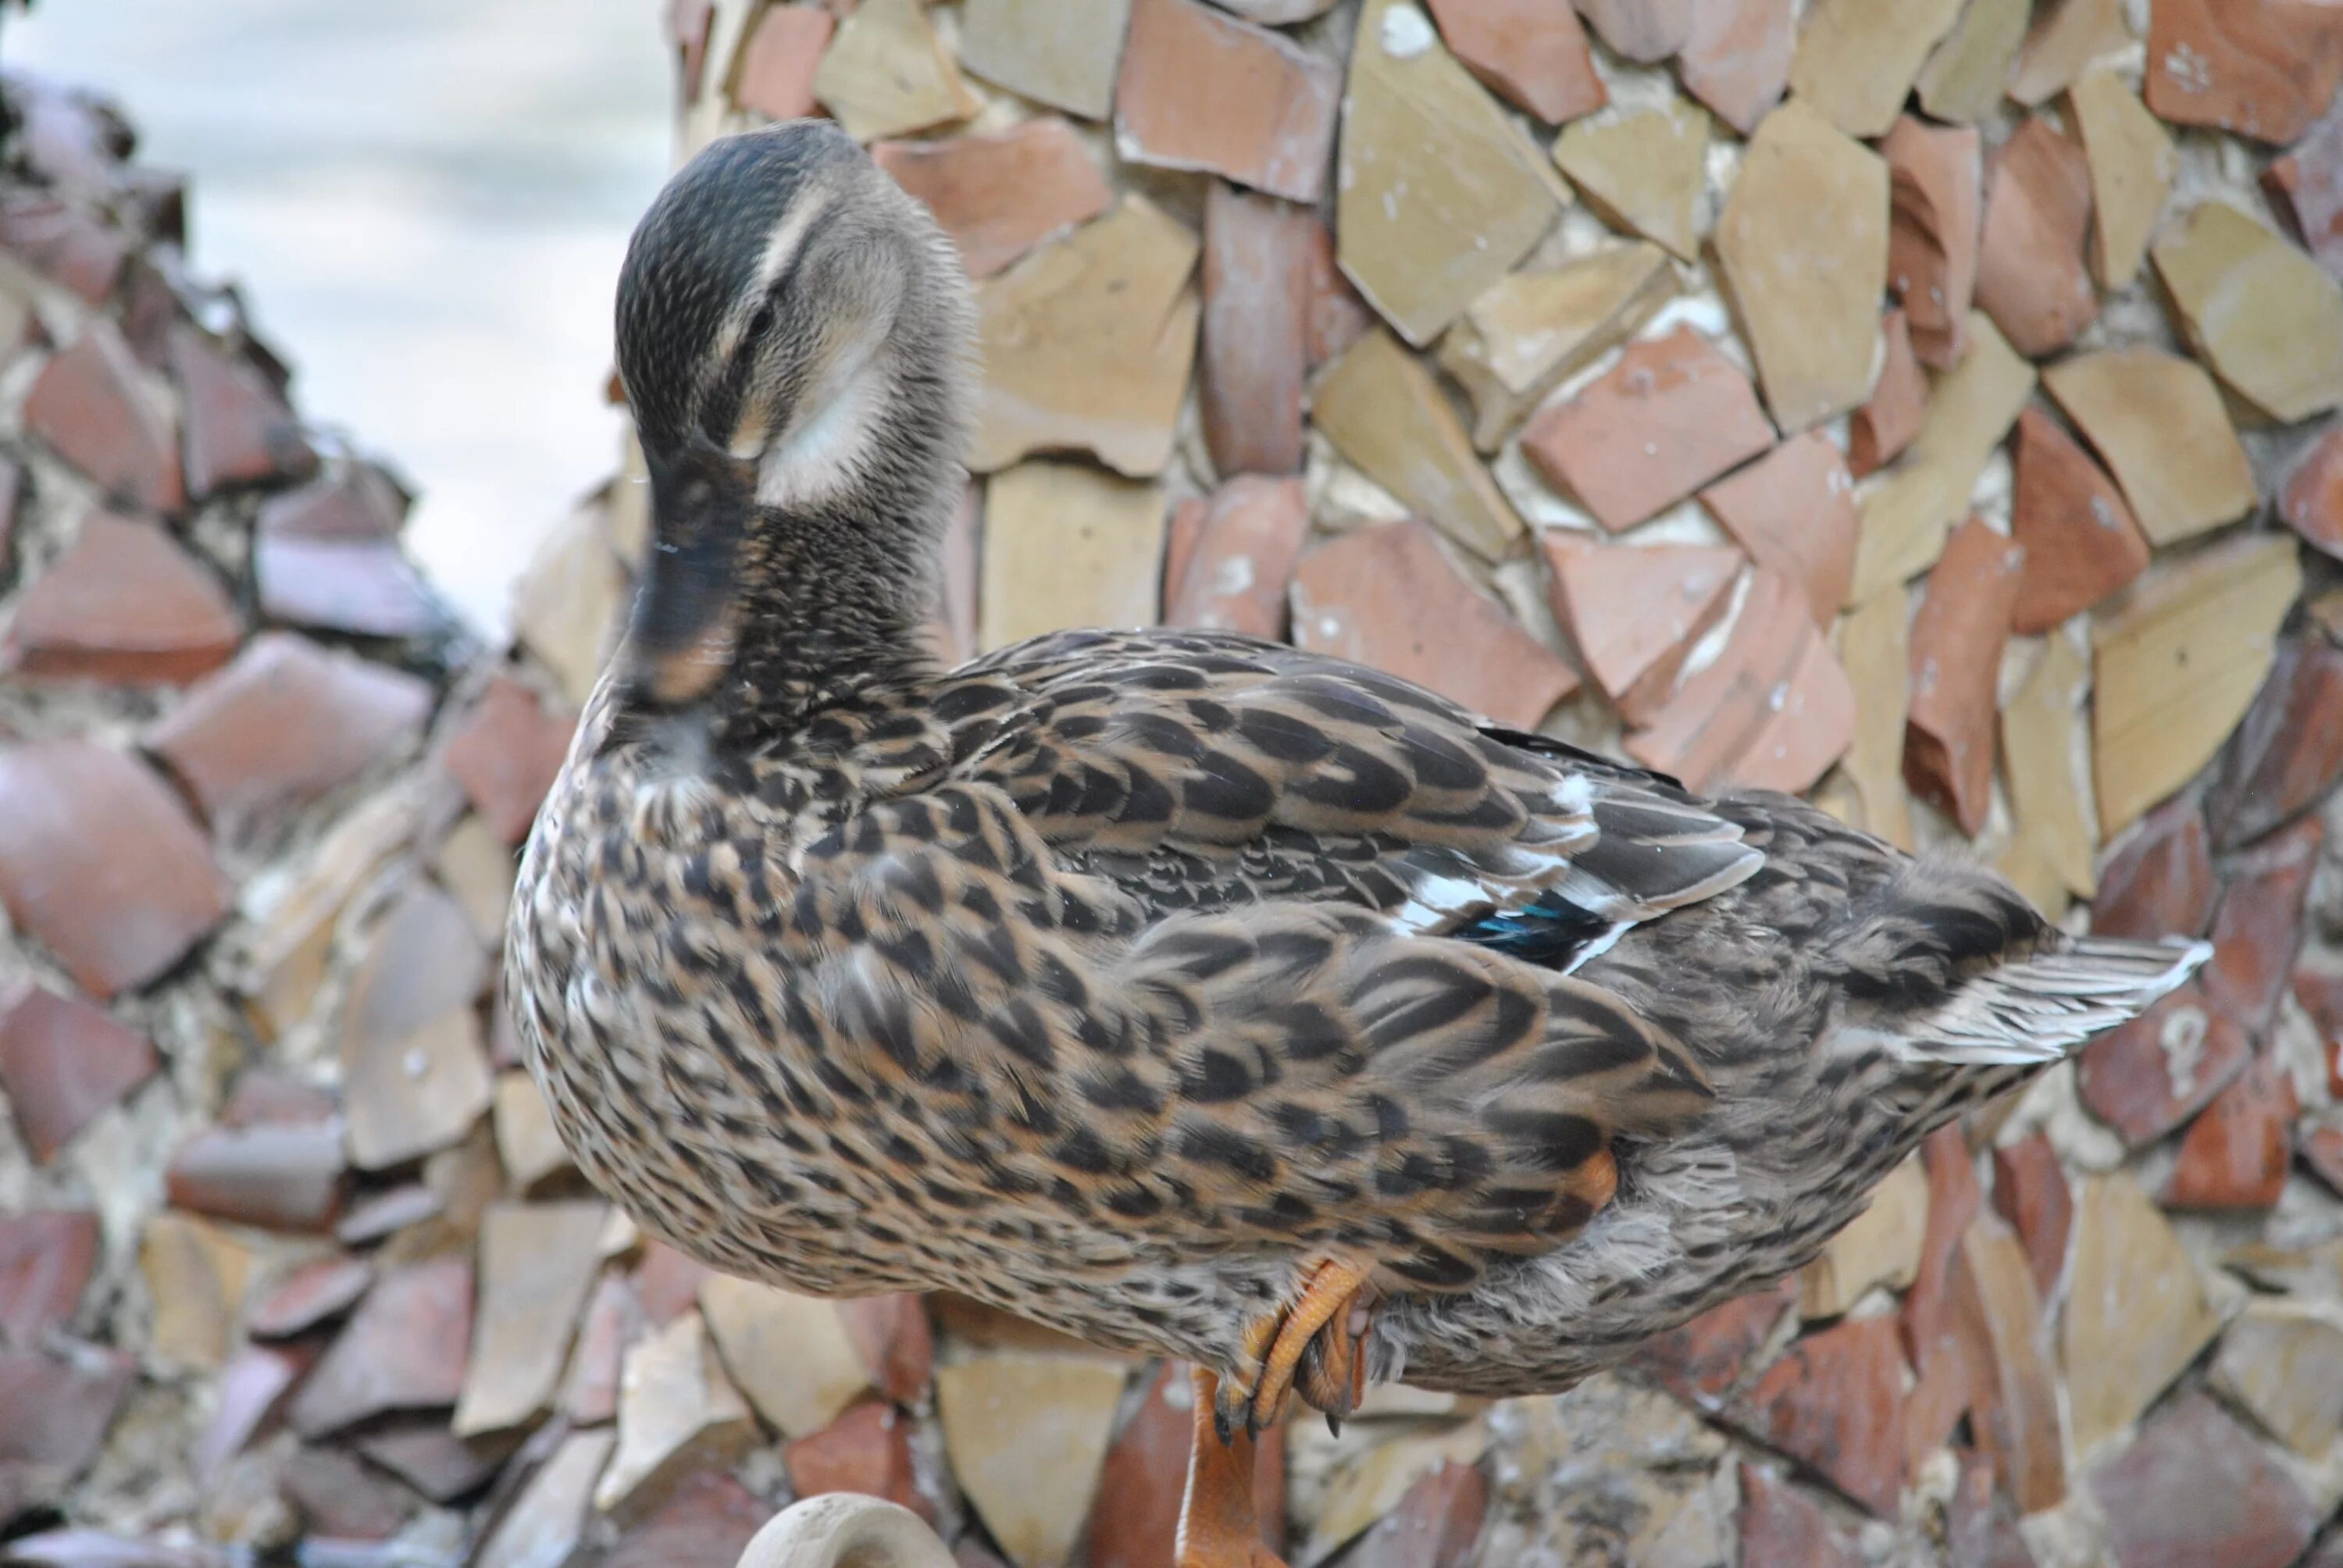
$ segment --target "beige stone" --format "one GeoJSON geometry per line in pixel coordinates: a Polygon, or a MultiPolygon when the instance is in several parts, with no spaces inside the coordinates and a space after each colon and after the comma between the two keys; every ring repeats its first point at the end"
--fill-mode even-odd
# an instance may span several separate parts
{"type": "Polygon", "coordinates": [[[2086,810],[2087,765],[2078,767],[2079,709],[2088,690],[2088,668],[2067,637],[2054,629],[2033,671],[2001,712],[2002,754],[2019,836],[2029,843],[2069,894],[2088,900],[2097,890],[2093,869],[2096,844],[2086,810]]]}
{"type": "Polygon", "coordinates": [[[1441,44],[1427,15],[1411,0],[1369,0],[1362,6],[1353,52],[1337,162],[1336,229],[1340,267],[1390,325],[1413,346],[1423,347],[1528,253],[1554,225],[1569,196],[1542,155],[1475,79],[1441,44]]]}
{"type": "Polygon", "coordinates": [[[2237,519],[2253,508],[2258,499],[2249,464],[2210,376],[2189,360],[2145,347],[2077,356],[2051,367],[2043,383],[2117,479],[2141,528],[2158,548],[2237,519]]]}
{"type": "Polygon", "coordinates": [[[512,1187],[522,1193],[531,1192],[558,1175],[574,1169],[568,1151],[554,1124],[545,1097],[528,1072],[515,1070],[498,1076],[491,1113],[498,1159],[512,1187]]]}
{"type": "Polygon", "coordinates": [[[570,1432],[534,1473],[511,1504],[497,1518],[471,1560],[476,1568],[538,1568],[569,1561],[584,1534],[592,1491],[609,1457],[616,1435],[608,1429],[570,1432]]]}
{"type": "Polygon", "coordinates": [[[1616,114],[1606,112],[1574,121],[1554,142],[1553,160],[1570,177],[1586,201],[1610,223],[1656,242],[1686,262],[1696,258],[1700,243],[1701,210],[1706,188],[1705,156],[1709,136],[1709,116],[1697,106],[1673,95],[1663,107],[1616,114]]]}
{"type": "Polygon", "coordinates": [[[1477,1420],[1444,1430],[1423,1431],[1421,1425],[1391,1436],[1375,1432],[1363,1423],[1348,1429],[1328,1480],[1305,1547],[1296,1561],[1316,1563],[1389,1514],[1421,1477],[1444,1464],[1476,1464],[1491,1445],[1487,1425],[1477,1420]]]}
{"type": "Polygon", "coordinates": [[[2110,839],[2189,779],[2213,756],[2251,701],[2275,660],[2275,635],[2302,586],[2297,540],[2283,533],[2240,538],[2148,574],[2094,629],[2093,747],[2101,832],[2110,839]]]}
{"type": "Polygon", "coordinates": [[[987,487],[979,644],[988,651],[1045,631],[1071,627],[1128,628],[1153,624],[1160,601],[1160,571],[1165,525],[1162,491],[1154,484],[1131,481],[1075,463],[1033,460],[995,476],[987,487]]]}
{"type": "MultiPolygon", "coordinates": [[[[600,508],[590,504],[577,508],[548,536],[513,588],[512,617],[516,638],[552,671],[564,695],[581,708],[589,696],[615,639],[628,586],[628,576],[613,548],[600,508]]],[[[613,483],[626,486],[631,482],[623,477],[613,483]]]]}
{"type": "Polygon", "coordinates": [[[465,1379],[452,1423],[457,1436],[471,1436],[521,1425],[549,1407],[565,1369],[570,1340],[601,1261],[594,1249],[609,1211],[598,1201],[489,1204],[481,1215],[476,1317],[465,1379]]]}
{"type": "Polygon", "coordinates": [[[1898,1165],[1875,1190],[1865,1211],[1830,1240],[1824,1251],[1800,1272],[1798,1312],[1804,1320],[1842,1316],[1875,1285],[1900,1291],[1910,1285],[1917,1274],[1927,1222],[1929,1183],[1916,1154],[1898,1165]]]}
{"type": "Polygon", "coordinates": [[[710,1334],[728,1371],[759,1414],[786,1438],[794,1441],[819,1432],[870,1387],[870,1374],[843,1322],[837,1303],[721,1274],[711,1274],[701,1282],[698,1299],[710,1334]]]}
{"type": "Polygon", "coordinates": [[[1377,329],[1361,338],[1324,371],[1313,392],[1313,421],[1342,454],[1380,485],[1473,552],[1493,560],[1507,555],[1523,532],[1522,522],[1474,452],[1470,439],[1431,372],[1390,334],[1377,329]]]}
{"type": "Polygon", "coordinates": [[[1936,119],[1971,124],[1989,117],[1999,103],[2029,22],[2031,0],[1966,0],[1957,21],[1927,57],[1917,76],[1916,85],[1922,106],[1936,119]]]}
{"type": "Polygon", "coordinates": [[[2088,258],[2099,286],[2114,291],[2128,287],[2136,277],[2160,211],[2177,172],[2177,157],[2170,136],[2139,99],[2112,71],[2096,69],[2077,81],[2069,90],[2067,119],[2086,152],[2094,202],[2088,258]]]}
{"type": "Polygon", "coordinates": [[[617,1448],[594,1489],[596,1508],[629,1522],[658,1507],[677,1482],[708,1463],[727,1464],[755,1441],[756,1425],[748,1405],[726,1374],[698,1312],[687,1311],[628,1351],[619,1383],[617,1448]]]}
{"type": "Polygon", "coordinates": [[[1787,436],[1859,406],[1870,391],[1879,344],[1879,306],[1887,274],[1890,177],[1884,159],[1845,136],[1812,107],[1795,99],[1768,115],[1747,148],[1741,174],[1717,222],[1715,239],[1725,283],[1751,347],[1775,421],[1787,436]]]}
{"type": "Polygon", "coordinates": [[[970,117],[981,107],[981,100],[965,85],[951,54],[936,33],[920,0],[865,0],[840,24],[814,75],[814,95],[857,140],[867,143],[970,117]]]}
{"type": "Polygon", "coordinates": [[[957,1479],[1014,1568],[1063,1568],[1071,1559],[1093,1499],[1125,1382],[1125,1368],[1117,1362],[1088,1356],[1007,1353],[980,1356],[942,1367],[937,1374],[938,1408],[946,1450],[957,1479]]]}
{"type": "Polygon", "coordinates": [[[1909,702],[1907,593],[1898,580],[1858,601],[1841,624],[1838,645],[1840,661],[1851,678],[1855,691],[1856,719],[1854,741],[1840,770],[1853,790],[1862,829],[1908,851],[1913,846],[1909,806],[1902,769],[1909,702]]]}
{"type": "Polygon", "coordinates": [[[2210,1381],[2235,1402],[2305,1458],[2318,1462],[2332,1455],[2343,1418],[2343,1326],[2336,1322],[2331,1311],[2287,1301],[2255,1301],[2229,1325],[2213,1363],[2210,1381]]]}
{"type": "Polygon", "coordinates": [[[1579,13],[1611,48],[1630,60],[1648,65],[1662,63],[1685,45],[1694,33],[1695,11],[1703,0],[1576,0],[1579,13]]]}
{"type": "Polygon", "coordinates": [[[490,1108],[493,1091],[478,1016],[466,1005],[419,1027],[393,1048],[361,1052],[345,1058],[347,1134],[352,1163],[362,1170],[383,1169],[453,1142],[490,1108]]]}
{"type": "Polygon", "coordinates": [[[1827,117],[1850,136],[1868,138],[1884,135],[1893,124],[1933,46],[1943,38],[1960,15],[1964,0],[1815,0],[1804,15],[1789,82],[1794,95],[1827,117]]]}
{"type": "Polygon", "coordinates": [[[2129,1172],[2085,1177],[2077,1195],[2074,1245],[2062,1340],[2074,1451],[2082,1458],[2137,1418],[2218,1331],[2219,1320],[2207,1301],[2203,1284],[2175,1231],[2129,1172]]]}
{"type": "Polygon", "coordinates": [[[2196,208],[2157,239],[2153,251],[2157,270],[2174,301],[2189,342],[2227,385],[2278,420],[2292,423],[2343,404],[2343,286],[2297,247],[2227,203],[2210,199],[2196,208]]]}
{"type": "Polygon", "coordinates": [[[515,852],[478,812],[469,812],[448,832],[433,860],[433,875],[456,898],[484,942],[501,942],[517,873],[515,852]]]}
{"type": "Polygon", "coordinates": [[[1967,514],[1972,491],[1988,459],[2016,422],[2034,389],[2036,374],[1982,311],[1972,312],[1966,330],[1970,349],[1956,367],[1934,379],[1920,434],[1902,461],[1863,497],[1863,526],[1850,595],[1856,602],[1924,572],[1940,555],[1952,527],[1967,514]]]}
{"type": "Polygon", "coordinates": [[[990,474],[1030,454],[1081,449],[1132,477],[1160,474],[1170,458],[1178,413],[1193,361],[1201,305],[1191,277],[1200,247],[1194,236],[1139,195],[1126,195],[1111,214],[1034,251],[977,290],[979,347],[983,369],[970,467],[990,474]]]}
{"type": "Polygon", "coordinates": [[[1105,119],[1110,110],[1131,0],[967,0],[960,23],[960,61],[967,69],[1030,98],[1093,119],[1105,119]]]}
{"type": "Polygon", "coordinates": [[[2038,106],[2067,88],[2092,62],[2123,49],[2131,40],[2119,9],[2123,0],[2051,0],[2041,7],[2023,43],[2008,87],[2008,96],[2026,107],[2038,106]]]}
{"type": "Polygon", "coordinates": [[[1553,268],[1509,273],[1479,297],[1441,338],[1439,365],[1465,389],[1474,410],[1473,444],[1483,453],[1494,452],[1532,408],[1558,385],[1630,337],[1676,292],[1676,273],[1658,246],[1636,242],[1606,248],[1553,268]]]}
{"type": "Polygon", "coordinates": [[[147,1219],[139,1245],[139,1266],[146,1285],[152,1316],[146,1342],[157,1358],[180,1368],[217,1369],[231,1345],[255,1261],[252,1251],[227,1231],[205,1220],[166,1210],[147,1219]]]}

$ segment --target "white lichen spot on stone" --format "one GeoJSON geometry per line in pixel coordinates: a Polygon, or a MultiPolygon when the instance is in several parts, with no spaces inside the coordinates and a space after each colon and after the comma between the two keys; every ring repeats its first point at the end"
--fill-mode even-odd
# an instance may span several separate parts
{"type": "Polygon", "coordinates": [[[1430,21],[1421,10],[1411,5],[1398,5],[1384,12],[1381,26],[1381,45],[1384,55],[1394,59],[1410,59],[1424,54],[1437,43],[1437,35],[1430,21]]]}

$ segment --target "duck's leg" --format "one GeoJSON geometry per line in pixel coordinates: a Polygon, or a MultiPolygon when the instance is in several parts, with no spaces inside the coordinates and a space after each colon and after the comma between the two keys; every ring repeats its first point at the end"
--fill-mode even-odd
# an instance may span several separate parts
{"type": "Polygon", "coordinates": [[[1176,1540],[1175,1568],[1286,1568],[1281,1560],[1262,1544],[1253,1500],[1255,1442],[1252,1432],[1241,1427],[1224,1439],[1218,1429],[1217,1411],[1222,1380],[1199,1365],[1192,1372],[1194,1405],[1191,1462],[1176,1540]]]}
{"type": "Polygon", "coordinates": [[[1305,1398],[1338,1419],[1355,1406],[1364,1364],[1358,1352],[1368,1329],[1368,1302],[1363,1298],[1370,1271],[1354,1264],[1330,1261],[1321,1263],[1300,1294],[1285,1307],[1255,1322],[1246,1332],[1246,1352],[1257,1368],[1249,1389],[1232,1380],[1221,1384],[1213,1417],[1222,1435],[1232,1435],[1240,1429],[1253,1435],[1275,1422],[1300,1371],[1303,1372],[1305,1398]],[[1317,1346],[1305,1372],[1304,1357],[1317,1346]]]}

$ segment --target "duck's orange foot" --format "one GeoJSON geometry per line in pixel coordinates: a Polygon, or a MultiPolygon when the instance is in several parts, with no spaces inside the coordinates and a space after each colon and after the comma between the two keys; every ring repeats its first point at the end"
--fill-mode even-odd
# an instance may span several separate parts
{"type": "Polygon", "coordinates": [[[1252,1493],[1255,1461],[1253,1434],[1241,1428],[1225,1436],[1217,1430],[1221,1379],[1201,1367],[1193,1371],[1194,1411],[1191,1462],[1176,1540],[1175,1568],[1285,1568],[1284,1563],[1262,1543],[1252,1493]]]}
{"type": "Polygon", "coordinates": [[[1306,1402],[1322,1412],[1336,1427],[1357,1405],[1363,1392],[1365,1360],[1363,1351],[1371,1325],[1368,1269],[1332,1260],[1321,1264],[1297,1298],[1284,1307],[1256,1321],[1247,1331],[1245,1349],[1252,1374],[1249,1386],[1232,1376],[1220,1382],[1213,1413],[1217,1430],[1224,1443],[1240,1432],[1255,1436],[1277,1419],[1289,1394],[1298,1387],[1306,1402]]]}

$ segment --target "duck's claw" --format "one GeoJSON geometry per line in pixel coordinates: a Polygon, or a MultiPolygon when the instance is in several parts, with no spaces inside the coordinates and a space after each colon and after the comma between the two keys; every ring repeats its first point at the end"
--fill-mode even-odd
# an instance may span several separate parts
{"type": "Polygon", "coordinates": [[[1355,1409],[1363,1393],[1365,1359],[1361,1352],[1371,1322],[1367,1290],[1370,1271],[1357,1265],[1331,1261],[1322,1263],[1298,1296],[1282,1309],[1255,1321],[1246,1334],[1245,1357],[1252,1374],[1248,1384],[1235,1374],[1220,1380],[1213,1410],[1214,1427],[1225,1442],[1240,1430],[1252,1436],[1277,1421],[1289,1394],[1298,1388],[1306,1402],[1338,1420],[1355,1409]]]}

